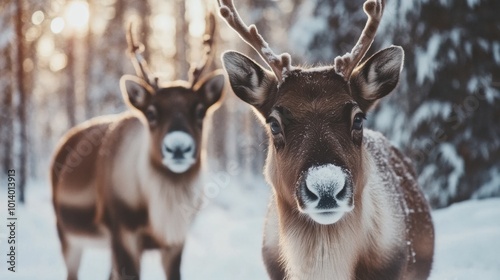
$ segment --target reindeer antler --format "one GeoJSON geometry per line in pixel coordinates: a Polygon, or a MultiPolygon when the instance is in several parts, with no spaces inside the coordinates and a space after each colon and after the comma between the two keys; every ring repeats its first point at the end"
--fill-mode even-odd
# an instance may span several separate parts
{"type": "Polygon", "coordinates": [[[283,53],[277,56],[272,50],[259,32],[254,24],[247,26],[240,17],[234,6],[233,0],[219,0],[220,13],[228,25],[234,29],[246,43],[250,45],[263,59],[271,68],[281,85],[288,72],[292,70],[291,61],[291,56],[287,53],[283,53]]]}
{"type": "Polygon", "coordinates": [[[155,89],[158,89],[158,78],[154,76],[152,72],[150,71],[146,61],[142,55],[142,53],[144,50],[144,45],[140,43],[138,44],[135,43],[133,38],[132,27],[133,23],[130,21],[127,32],[127,36],[128,52],[131,58],[137,76],[143,79],[155,89]]]}
{"type": "Polygon", "coordinates": [[[356,44],[350,53],[346,53],[345,55],[336,57],[334,63],[334,70],[347,81],[350,77],[354,69],[362,59],[370,47],[376,34],[383,12],[385,5],[385,0],[367,0],[364,4],[364,10],[368,17],[367,22],[356,44]]]}
{"type": "Polygon", "coordinates": [[[213,59],[212,47],[214,42],[214,36],[216,28],[215,18],[213,13],[209,13],[206,23],[205,33],[203,39],[204,48],[205,52],[202,59],[201,63],[195,67],[194,64],[191,68],[190,75],[191,86],[194,87],[195,85],[201,77],[201,75],[205,68],[211,64],[213,59]]]}

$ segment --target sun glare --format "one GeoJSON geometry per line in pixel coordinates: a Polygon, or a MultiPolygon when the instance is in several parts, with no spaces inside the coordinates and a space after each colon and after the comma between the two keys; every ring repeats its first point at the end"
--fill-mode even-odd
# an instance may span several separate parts
{"type": "Polygon", "coordinates": [[[89,10],[88,3],[83,1],[71,1],[68,5],[65,10],[64,18],[67,24],[71,31],[82,32],[86,30],[89,20],[89,10]]]}
{"type": "Polygon", "coordinates": [[[53,55],[50,57],[49,67],[51,70],[51,71],[55,72],[59,71],[63,69],[67,66],[67,58],[66,54],[62,53],[57,53],[53,55]]]}
{"type": "Polygon", "coordinates": [[[55,34],[57,34],[61,33],[65,26],[65,22],[63,18],[61,17],[57,17],[53,19],[52,19],[50,27],[52,32],[55,34]]]}
{"type": "Polygon", "coordinates": [[[33,24],[36,25],[40,25],[43,21],[45,18],[45,16],[43,12],[39,10],[35,12],[34,12],[31,19],[33,24]]]}
{"type": "Polygon", "coordinates": [[[205,28],[205,11],[203,5],[198,1],[200,0],[190,0],[189,3],[188,9],[189,19],[190,17],[189,31],[190,35],[194,37],[200,37],[204,34],[205,28]]]}

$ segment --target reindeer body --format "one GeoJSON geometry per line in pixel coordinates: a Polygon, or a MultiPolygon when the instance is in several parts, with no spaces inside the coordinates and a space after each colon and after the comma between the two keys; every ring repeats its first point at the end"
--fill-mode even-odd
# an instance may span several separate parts
{"type": "MultiPolygon", "coordinates": [[[[356,207],[338,222],[329,226],[311,223],[307,218],[273,196],[269,207],[264,235],[263,254],[266,267],[272,279],[297,279],[424,279],[428,277],[433,257],[433,242],[434,234],[429,208],[417,184],[414,171],[408,160],[379,133],[366,130],[363,142],[363,163],[366,176],[366,182],[355,198],[356,207]]],[[[273,173],[269,163],[265,174],[273,173]]],[[[279,182],[271,181],[268,175],[268,180],[271,185],[279,182]]]]}
{"type": "Polygon", "coordinates": [[[198,209],[201,197],[200,189],[197,187],[202,167],[203,123],[207,114],[221,98],[224,86],[224,75],[217,71],[201,76],[209,60],[215,27],[213,14],[205,42],[206,46],[203,64],[193,69],[190,81],[175,81],[163,84],[150,72],[145,61],[140,54],[140,48],[133,42],[131,28],[128,37],[130,53],[138,76],[124,75],[120,81],[120,87],[125,101],[131,110],[119,115],[95,118],[72,129],[63,138],[55,153],[51,168],[54,207],[57,219],[57,227],[68,272],[68,279],[77,279],[79,265],[83,249],[88,246],[106,246],[112,248],[113,264],[111,279],[133,278],[138,279],[140,275],[140,262],[143,251],[147,249],[160,249],[164,269],[169,280],[180,279],[180,265],[183,246],[188,229],[198,209]]]}
{"type": "Polygon", "coordinates": [[[86,122],[70,130],[56,150],[52,165],[53,202],[57,218],[57,227],[68,271],[68,279],[76,279],[82,251],[85,247],[94,245],[111,247],[113,254],[113,279],[121,279],[124,275],[139,276],[141,254],[146,249],[158,248],[162,250],[163,266],[169,279],[180,279],[180,260],[185,237],[199,205],[200,195],[197,183],[203,161],[201,149],[202,135],[201,127],[206,110],[220,98],[224,80],[223,76],[216,72],[193,91],[181,85],[172,85],[161,89],[152,96],[132,80],[123,79],[124,94],[130,104],[134,104],[140,108],[116,116],[100,117],[86,122]],[[152,105],[141,107],[137,100],[149,100],[152,105]]]}
{"type": "Polygon", "coordinates": [[[265,170],[265,176],[274,193],[268,212],[262,252],[268,273],[272,280],[381,279],[425,279],[430,275],[434,246],[434,233],[429,207],[417,184],[417,179],[410,162],[380,134],[363,128],[363,120],[380,99],[392,92],[398,83],[404,60],[404,50],[400,47],[392,46],[382,50],[360,63],[373,41],[384,10],[385,0],[367,0],[363,7],[369,19],[358,41],[350,53],[337,57],[333,65],[309,68],[294,67],[288,54],[275,55],[254,25],[247,26],[240,17],[232,0],[219,0],[220,13],[227,23],[250,45],[257,51],[273,72],[267,70],[245,55],[232,51],[224,53],[222,59],[234,92],[240,99],[254,107],[256,113],[263,122],[270,138],[265,170]]]}
{"type": "MultiPolygon", "coordinates": [[[[195,182],[199,174],[200,162],[187,173],[176,176],[154,166],[149,157],[149,131],[138,118],[129,112],[115,117],[93,119],[70,131],[57,150],[54,161],[57,163],[52,175],[54,199],[54,205],[56,210],[58,230],[67,261],[68,268],[77,269],[82,250],[90,245],[112,247],[115,252],[125,250],[134,258],[124,261],[127,266],[138,267],[143,249],[164,248],[165,269],[174,276],[173,263],[179,257],[189,225],[193,218],[197,208],[198,194],[195,182]],[[110,244],[113,235],[125,240],[122,244],[110,244]],[[169,263],[166,258],[173,259],[169,263]],[[170,257],[169,252],[174,252],[170,257]]],[[[69,273],[76,274],[76,270],[69,273]]]]}

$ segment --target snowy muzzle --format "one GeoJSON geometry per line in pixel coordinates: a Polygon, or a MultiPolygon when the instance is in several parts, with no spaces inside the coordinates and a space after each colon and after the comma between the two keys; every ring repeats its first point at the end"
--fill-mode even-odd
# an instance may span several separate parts
{"type": "Polygon", "coordinates": [[[196,146],[194,140],[188,133],[181,131],[174,131],[169,133],[164,137],[162,145],[162,153],[163,157],[162,162],[168,169],[175,173],[181,173],[185,172],[196,162],[195,155],[195,150],[196,146]]]}
{"type": "Polygon", "coordinates": [[[299,179],[296,192],[299,209],[302,213],[306,214],[317,223],[326,225],[335,223],[341,219],[345,213],[349,212],[354,208],[353,203],[353,188],[352,179],[348,172],[337,166],[332,164],[327,164],[323,165],[310,167],[299,179]]]}

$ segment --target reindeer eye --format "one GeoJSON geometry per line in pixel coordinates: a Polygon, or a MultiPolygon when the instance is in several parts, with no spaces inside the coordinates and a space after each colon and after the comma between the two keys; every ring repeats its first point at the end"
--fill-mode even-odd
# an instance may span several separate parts
{"type": "Polygon", "coordinates": [[[365,117],[363,113],[357,113],[354,118],[352,128],[354,130],[361,130],[363,127],[363,120],[365,117]]]}
{"type": "Polygon", "coordinates": [[[270,118],[268,121],[268,122],[270,126],[271,133],[276,136],[277,135],[281,133],[282,131],[281,127],[278,121],[274,118],[270,118]]]}
{"type": "Polygon", "coordinates": [[[154,107],[148,107],[144,113],[144,114],[146,118],[150,123],[156,121],[157,115],[156,111],[154,107]]]}
{"type": "Polygon", "coordinates": [[[196,117],[199,119],[203,119],[205,116],[205,109],[203,105],[202,104],[198,104],[195,111],[196,117]]]}

